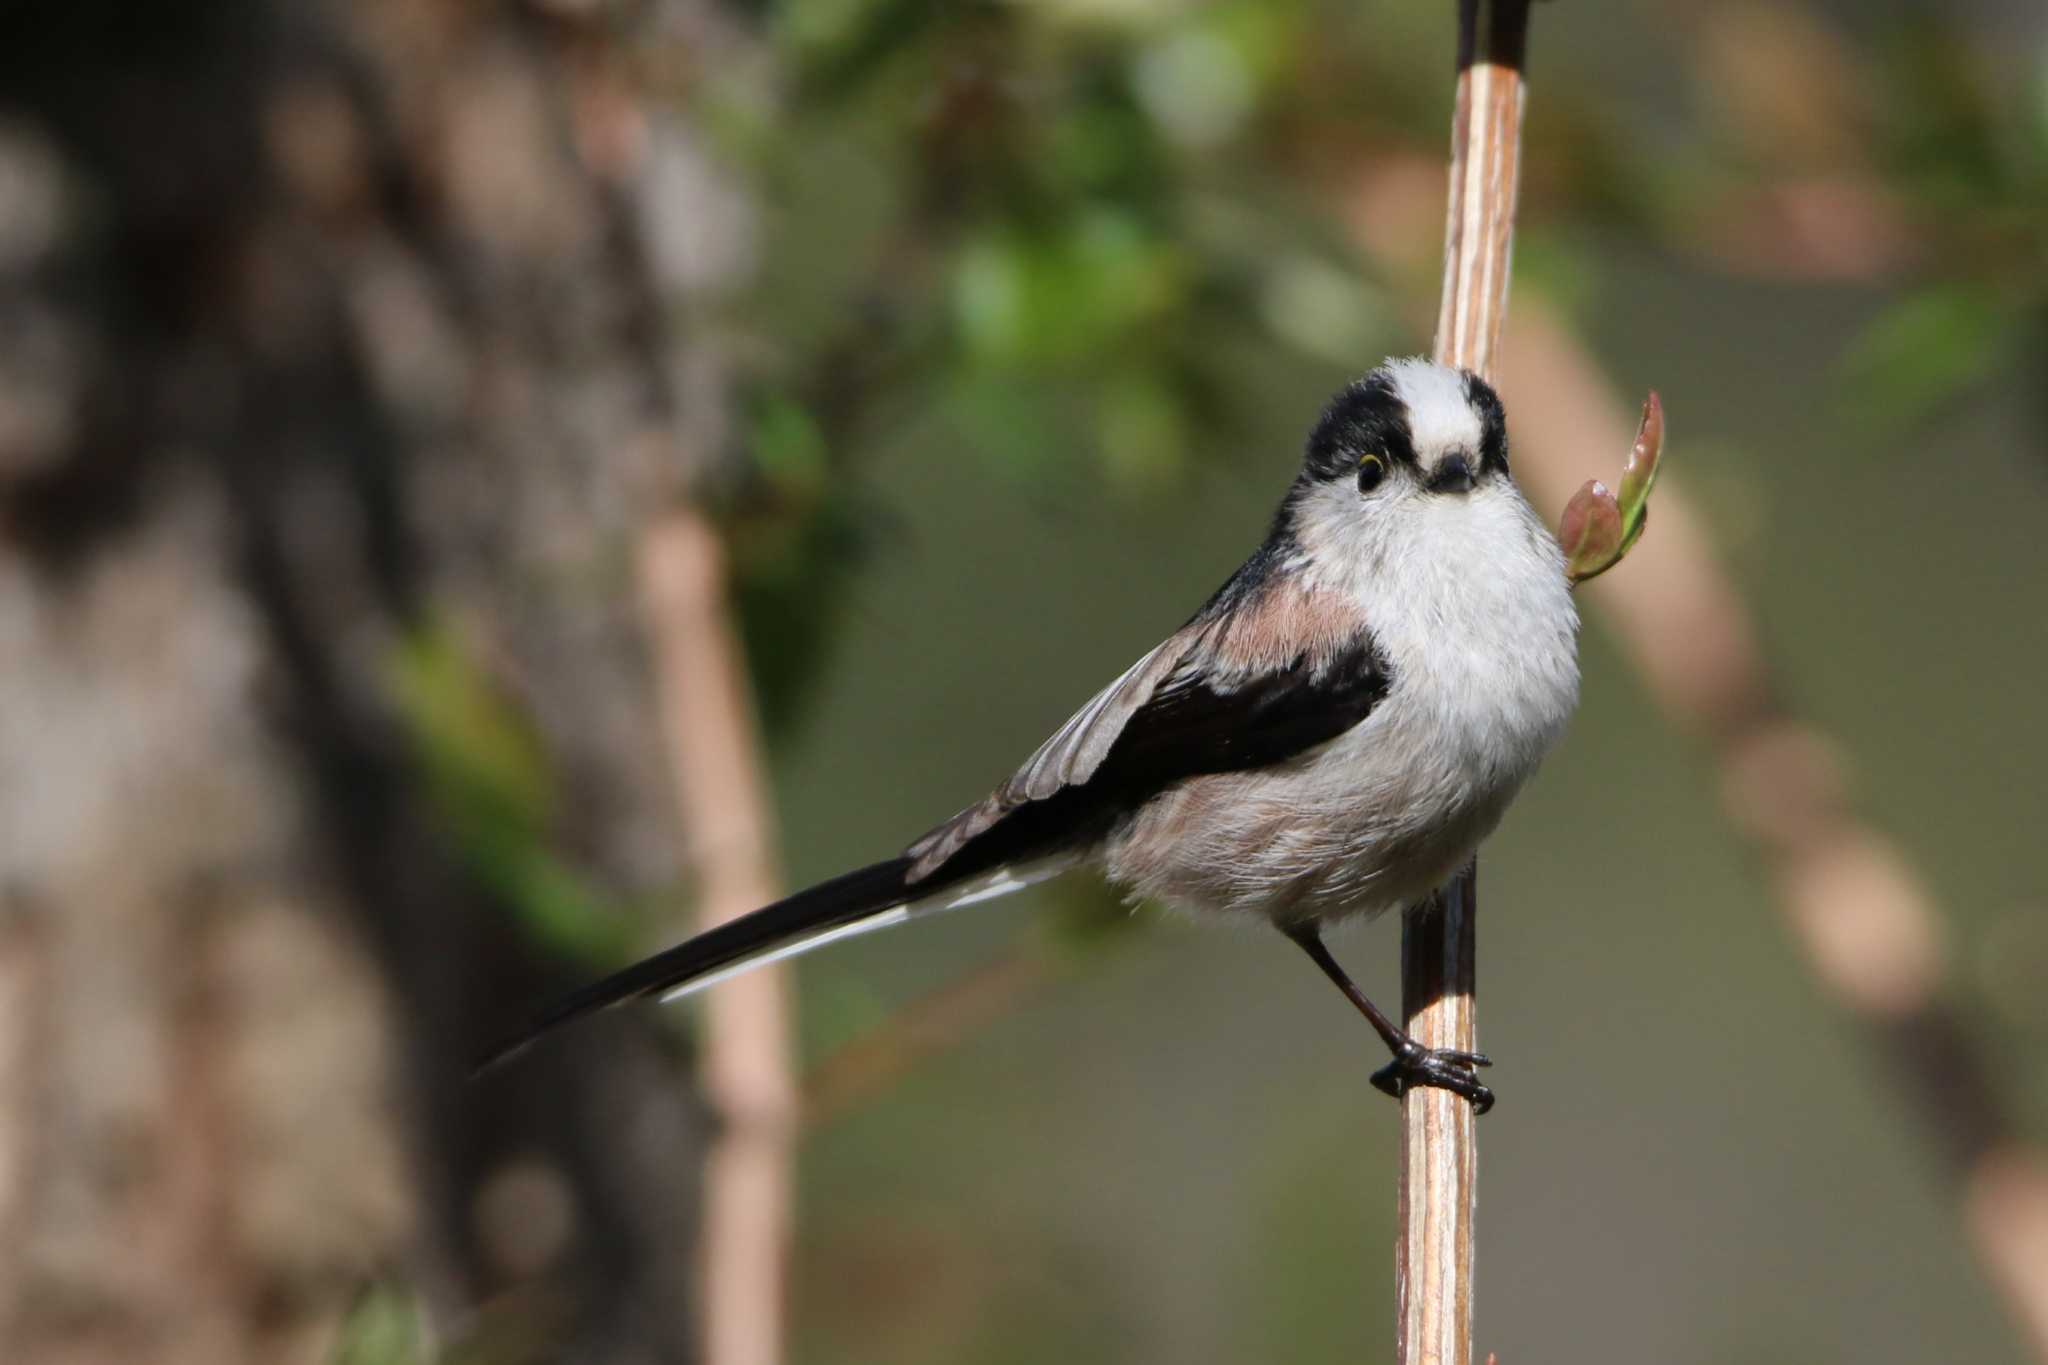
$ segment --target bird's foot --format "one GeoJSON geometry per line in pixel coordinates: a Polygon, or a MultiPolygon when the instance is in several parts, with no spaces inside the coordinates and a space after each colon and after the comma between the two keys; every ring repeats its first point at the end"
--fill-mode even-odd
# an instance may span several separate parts
{"type": "Polygon", "coordinates": [[[1371,1082],[1377,1089],[1397,1099],[1414,1086],[1431,1086],[1448,1090],[1465,1098],[1473,1104],[1475,1114],[1485,1114],[1494,1104],[1494,1093],[1477,1079],[1476,1068],[1492,1065],[1491,1060],[1481,1053],[1449,1049],[1432,1049],[1410,1040],[1395,1052],[1393,1060],[1372,1075],[1371,1082]]]}

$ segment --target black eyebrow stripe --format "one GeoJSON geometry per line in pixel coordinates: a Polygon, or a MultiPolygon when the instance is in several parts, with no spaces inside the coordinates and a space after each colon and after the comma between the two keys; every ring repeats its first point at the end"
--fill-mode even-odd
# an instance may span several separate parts
{"type": "Polygon", "coordinates": [[[1306,462],[1311,473],[1318,478],[1351,477],[1360,456],[1370,453],[1382,454],[1391,464],[1420,468],[1410,435],[1411,418],[1409,410],[1384,372],[1377,372],[1340,390],[1327,407],[1307,441],[1306,462]]]}
{"type": "Polygon", "coordinates": [[[1479,414],[1481,421],[1480,469],[1506,473],[1509,469],[1508,445],[1503,404],[1491,385],[1474,373],[1467,371],[1465,389],[1468,402],[1479,414]]]}
{"type": "Polygon", "coordinates": [[[1401,406],[1399,422],[1385,433],[1383,438],[1384,454],[1395,463],[1419,471],[1420,465],[1411,437],[1411,418],[1407,407],[1404,402],[1401,406]]]}

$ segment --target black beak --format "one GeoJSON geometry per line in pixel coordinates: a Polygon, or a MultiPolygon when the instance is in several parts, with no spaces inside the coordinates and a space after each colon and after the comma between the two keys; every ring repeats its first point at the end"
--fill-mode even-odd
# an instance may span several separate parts
{"type": "Polygon", "coordinates": [[[1474,473],[1464,454],[1454,454],[1447,457],[1437,466],[1428,483],[1431,492],[1468,492],[1474,487],[1474,473]]]}

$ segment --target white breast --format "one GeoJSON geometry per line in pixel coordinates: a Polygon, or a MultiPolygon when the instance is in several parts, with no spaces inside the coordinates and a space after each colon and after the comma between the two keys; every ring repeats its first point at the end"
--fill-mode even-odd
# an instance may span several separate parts
{"type": "Polygon", "coordinates": [[[1184,907],[1293,920],[1371,914],[1415,903],[1451,876],[1499,820],[1510,800],[1562,732],[1577,699],[1576,616],[1556,542],[1515,489],[1492,479],[1467,497],[1415,494],[1408,504],[1361,517],[1356,494],[1340,483],[1311,495],[1300,519],[1304,570],[1325,590],[1348,592],[1358,601],[1392,670],[1390,692],[1361,725],[1301,759],[1276,769],[1195,779],[1150,804],[1105,854],[1109,872],[1138,892],[1184,907]]]}

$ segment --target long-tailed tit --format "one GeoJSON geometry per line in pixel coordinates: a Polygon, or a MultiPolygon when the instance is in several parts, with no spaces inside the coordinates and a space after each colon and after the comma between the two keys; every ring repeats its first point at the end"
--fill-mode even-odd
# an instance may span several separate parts
{"type": "Polygon", "coordinates": [[[1001,895],[1081,865],[1093,866],[1130,894],[1201,912],[1265,918],[1300,945],[1368,1018],[1394,1055],[1373,1083],[1394,1095],[1413,1084],[1447,1087],[1485,1109],[1493,1096],[1476,1078],[1482,1055],[1423,1048],[1369,1001],[1325,949],[1322,928],[1341,919],[1419,908],[1466,863],[1563,729],[1577,700],[1576,617],[1559,546],[1510,478],[1503,405],[1479,377],[1415,359],[1387,363],[1337,395],[1319,420],[1266,540],[1191,620],[1084,705],[997,789],[890,858],[815,886],[712,929],[563,999],[493,1058],[499,1061],[547,1030],[630,998],[684,995],[745,969],[846,937],[1001,895]]]}

